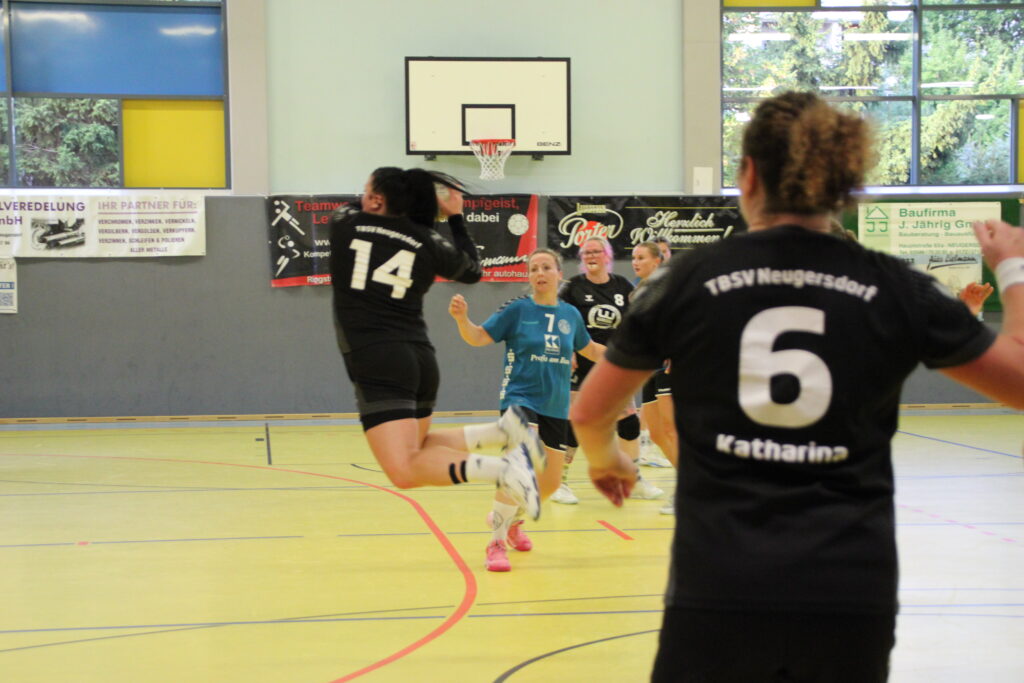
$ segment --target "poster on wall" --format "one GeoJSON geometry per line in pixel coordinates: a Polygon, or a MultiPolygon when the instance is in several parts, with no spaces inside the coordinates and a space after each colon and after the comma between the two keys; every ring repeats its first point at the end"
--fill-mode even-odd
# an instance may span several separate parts
{"type": "Polygon", "coordinates": [[[17,274],[16,263],[14,259],[6,259],[0,258],[0,314],[16,314],[18,311],[17,288],[17,274]]]}
{"type": "Polygon", "coordinates": [[[205,255],[205,197],[197,193],[163,193],[150,195],[30,196],[12,196],[0,198],[0,257],[49,258],[106,258],[205,255]]]}
{"type": "Polygon", "coordinates": [[[548,201],[548,246],[560,252],[567,258],[575,257],[579,246],[585,239],[594,236],[607,238],[611,244],[616,258],[629,258],[635,245],[661,237],[669,239],[673,252],[690,250],[747,230],[740,214],[736,197],[712,196],[647,196],[605,197],[550,197],[548,201]]]}
{"type": "Polygon", "coordinates": [[[858,231],[861,243],[866,247],[888,253],[903,259],[909,264],[932,275],[952,292],[957,293],[971,282],[980,282],[982,277],[982,257],[972,226],[973,221],[1001,218],[1000,202],[917,202],[913,203],[878,203],[860,204],[858,211],[858,231]]]}
{"type": "Polygon", "coordinates": [[[337,209],[358,200],[358,195],[276,195],[268,198],[266,202],[269,236],[272,287],[284,287],[330,284],[329,258],[330,254],[329,225],[331,216],[337,209]]]}
{"type": "MultiPolygon", "coordinates": [[[[482,282],[524,282],[528,280],[527,258],[537,248],[538,218],[538,195],[465,195],[463,217],[469,234],[477,245],[483,271],[482,282]]],[[[440,225],[439,230],[447,237],[451,237],[446,225],[440,225]]]]}
{"type": "MultiPolygon", "coordinates": [[[[329,223],[331,214],[340,207],[357,200],[358,195],[276,195],[267,198],[267,213],[272,287],[282,287],[330,284],[330,256],[329,223]]],[[[526,258],[537,246],[538,199],[536,195],[466,195],[464,199],[464,222],[470,235],[476,243],[484,271],[482,281],[499,282],[527,281],[526,258]]],[[[446,238],[451,236],[445,224],[435,226],[446,238]]]]}

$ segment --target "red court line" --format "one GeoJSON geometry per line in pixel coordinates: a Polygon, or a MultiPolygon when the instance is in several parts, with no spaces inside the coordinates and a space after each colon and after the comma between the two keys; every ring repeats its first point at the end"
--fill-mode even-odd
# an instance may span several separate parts
{"type": "Polygon", "coordinates": [[[897,504],[897,507],[909,510],[913,512],[929,516],[929,517],[941,520],[949,524],[972,530],[988,536],[996,537],[1005,542],[1012,543],[1018,543],[1017,539],[1009,537],[999,537],[999,534],[989,531],[977,528],[977,526],[958,521],[958,520],[947,518],[942,515],[928,512],[925,510],[904,504],[897,504]]]}
{"type": "Polygon", "coordinates": [[[613,525],[603,520],[597,520],[599,524],[600,524],[617,535],[626,540],[634,540],[633,538],[613,525]]]}
{"type": "Polygon", "coordinates": [[[53,454],[27,454],[14,457],[51,457],[119,460],[211,465],[247,468],[306,475],[344,481],[373,488],[398,497],[410,504],[443,547],[461,573],[465,583],[464,595],[455,611],[437,627],[423,637],[390,655],[349,674],[333,680],[329,683],[340,683],[351,680],[389,664],[411,653],[442,635],[464,617],[474,602],[477,594],[477,586],[474,575],[449,539],[418,502],[400,492],[370,483],[327,474],[261,465],[161,458],[146,458],[122,456],[76,455],[53,454]]]}

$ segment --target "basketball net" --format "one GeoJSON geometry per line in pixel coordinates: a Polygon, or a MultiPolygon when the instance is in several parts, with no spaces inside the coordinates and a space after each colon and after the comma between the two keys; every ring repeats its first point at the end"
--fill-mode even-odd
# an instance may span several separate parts
{"type": "Polygon", "coordinates": [[[515,139],[478,139],[470,141],[470,145],[481,166],[480,180],[496,180],[504,178],[504,166],[515,145],[515,139]]]}

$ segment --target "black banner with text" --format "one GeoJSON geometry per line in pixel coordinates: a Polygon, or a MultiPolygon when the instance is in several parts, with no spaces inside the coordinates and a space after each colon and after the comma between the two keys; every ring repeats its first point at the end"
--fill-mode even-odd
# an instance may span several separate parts
{"type": "MultiPolygon", "coordinates": [[[[341,206],[358,200],[358,195],[277,195],[268,197],[266,205],[268,223],[272,287],[282,287],[330,284],[330,246],[329,225],[331,214],[341,206]]],[[[483,281],[498,282],[524,282],[528,279],[526,259],[537,246],[538,214],[538,197],[534,195],[465,195],[463,214],[468,233],[477,245],[484,272],[483,281]]],[[[437,224],[438,231],[450,238],[446,224],[437,224]]]]}
{"type": "Polygon", "coordinates": [[[569,258],[576,257],[579,245],[588,237],[603,237],[609,240],[617,258],[628,258],[636,245],[663,235],[668,239],[674,252],[688,250],[746,231],[746,225],[739,213],[737,197],[711,196],[555,197],[548,197],[547,222],[548,246],[569,258]]]}

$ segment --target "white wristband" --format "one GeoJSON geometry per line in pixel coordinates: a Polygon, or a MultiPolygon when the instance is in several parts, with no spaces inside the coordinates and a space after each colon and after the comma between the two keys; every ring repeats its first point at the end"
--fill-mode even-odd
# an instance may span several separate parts
{"type": "Polygon", "coordinates": [[[1024,257],[1011,257],[1003,260],[998,263],[994,270],[999,291],[1003,292],[1010,287],[1017,285],[1024,284],[1024,257]]]}

